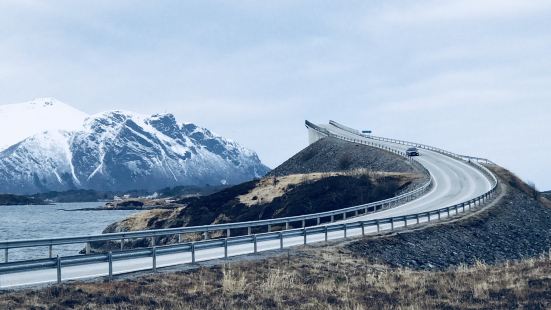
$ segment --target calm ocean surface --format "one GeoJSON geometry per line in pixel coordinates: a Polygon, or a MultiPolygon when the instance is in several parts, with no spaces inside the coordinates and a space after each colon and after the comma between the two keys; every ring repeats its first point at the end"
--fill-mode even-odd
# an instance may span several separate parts
{"type": "MultiPolygon", "coordinates": [[[[140,211],[117,210],[103,211],[64,211],[60,209],[71,209],[94,208],[102,205],[101,201],[91,203],[66,203],[44,206],[0,206],[0,241],[18,239],[42,238],[74,236],[100,234],[108,225],[140,211]]],[[[46,258],[48,254],[48,247],[42,248],[9,250],[9,261],[31,258],[46,258]]],[[[54,247],[53,255],[74,255],[84,248],[84,244],[78,245],[58,246],[54,247]]],[[[0,262],[4,262],[4,252],[0,256],[0,262]]]]}

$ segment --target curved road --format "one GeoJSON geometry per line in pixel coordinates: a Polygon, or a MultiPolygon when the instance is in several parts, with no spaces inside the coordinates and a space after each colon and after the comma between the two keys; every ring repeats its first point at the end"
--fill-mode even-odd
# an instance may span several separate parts
{"type": "MultiPolygon", "coordinates": [[[[347,219],[346,222],[351,222],[370,219],[378,219],[410,214],[437,209],[458,204],[476,197],[492,189],[492,184],[484,174],[465,162],[429,150],[421,150],[421,155],[417,160],[427,168],[433,178],[433,187],[428,193],[417,199],[396,207],[378,212],[347,219]]],[[[39,270],[0,275],[0,288],[6,288],[55,282],[57,278],[56,268],[39,270]]],[[[91,263],[86,265],[63,267],[61,276],[62,280],[80,279],[104,276],[108,275],[108,263],[91,263]]],[[[277,240],[259,241],[257,245],[257,252],[293,246],[308,243],[321,242],[326,239],[323,233],[309,234],[306,241],[302,236],[286,237],[281,242],[277,240]]],[[[151,270],[153,263],[151,258],[136,258],[113,262],[113,274],[120,274],[142,270],[151,270]]],[[[156,267],[174,266],[192,262],[190,252],[172,254],[158,255],[156,259],[156,267]]],[[[224,257],[224,251],[223,247],[196,250],[195,262],[210,260],[224,257]]],[[[254,249],[253,243],[228,246],[228,256],[234,256],[253,253],[254,249]]],[[[363,139],[370,142],[370,139],[345,131],[332,125],[321,126],[335,134],[354,139],[363,139]]],[[[333,231],[328,234],[328,239],[340,239],[344,237],[345,231],[333,231]]],[[[392,143],[377,141],[378,144],[390,146],[405,151],[407,146],[392,143]]],[[[349,229],[345,236],[357,236],[362,234],[361,229],[349,229]]],[[[365,233],[377,233],[376,229],[368,226],[365,233]]],[[[380,226],[382,230],[389,229],[389,224],[380,226]]],[[[419,222],[426,222],[429,218],[421,218],[419,222]]],[[[394,227],[404,226],[398,222],[394,227]]]]}
{"type": "MultiPolygon", "coordinates": [[[[492,184],[484,174],[467,163],[433,151],[420,149],[420,155],[417,159],[431,174],[433,178],[433,187],[430,192],[415,200],[391,209],[347,220],[349,222],[357,220],[378,219],[423,212],[433,210],[452,205],[458,204],[478,196],[488,191],[492,188],[492,184]]],[[[353,139],[374,142],[368,138],[348,132],[332,125],[322,125],[322,127],[335,134],[353,139]]],[[[379,144],[387,146],[404,151],[410,146],[380,141],[375,141],[379,144]]]]}

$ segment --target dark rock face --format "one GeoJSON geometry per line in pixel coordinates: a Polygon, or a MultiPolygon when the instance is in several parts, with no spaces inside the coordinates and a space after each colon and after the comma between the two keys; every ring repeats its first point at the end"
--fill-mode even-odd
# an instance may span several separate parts
{"type": "Polygon", "coordinates": [[[0,206],[3,205],[46,205],[47,203],[40,199],[33,197],[22,196],[7,194],[0,194],[0,206]]]}
{"type": "Polygon", "coordinates": [[[347,247],[359,255],[370,257],[377,261],[383,262],[398,267],[407,267],[417,269],[441,269],[462,264],[474,264],[477,260],[489,263],[498,263],[507,260],[514,260],[536,256],[549,251],[551,247],[551,209],[536,200],[525,191],[511,185],[519,185],[518,179],[508,180],[502,178],[502,182],[508,186],[507,192],[499,204],[479,216],[452,224],[433,227],[417,231],[399,233],[395,235],[376,239],[366,239],[353,243],[347,247]]]}
{"type": "Polygon", "coordinates": [[[85,123],[82,130],[74,132],[48,132],[31,137],[5,151],[0,153],[0,191],[14,193],[31,193],[80,189],[91,189],[101,191],[150,190],[183,185],[198,185],[196,186],[235,184],[264,176],[270,169],[261,163],[257,155],[234,142],[215,135],[208,130],[192,124],[178,124],[172,114],[156,115],[145,117],[127,112],[113,111],[90,117],[85,123]]]}
{"type": "Polygon", "coordinates": [[[129,201],[124,201],[117,204],[119,206],[124,208],[125,207],[143,207],[144,205],[145,204],[141,201],[133,200],[127,200],[129,201]]]}

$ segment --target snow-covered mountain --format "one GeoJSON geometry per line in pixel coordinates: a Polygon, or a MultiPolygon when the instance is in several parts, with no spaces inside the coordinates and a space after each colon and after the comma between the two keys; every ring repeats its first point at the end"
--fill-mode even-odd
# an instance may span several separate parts
{"type": "Polygon", "coordinates": [[[31,101],[17,104],[0,105],[0,143],[0,151],[32,135],[49,130],[76,130],[81,127],[83,122],[89,115],[53,98],[38,98],[31,101]]]}
{"type": "Polygon", "coordinates": [[[146,116],[124,111],[113,111],[91,116],[85,120],[80,129],[71,131],[55,130],[34,135],[0,152],[0,192],[26,194],[54,190],[59,191],[77,188],[118,191],[137,189],[154,190],[169,186],[184,185],[233,184],[263,176],[269,169],[263,165],[256,154],[234,142],[216,135],[204,128],[191,124],[179,124],[172,114],[146,116]]]}

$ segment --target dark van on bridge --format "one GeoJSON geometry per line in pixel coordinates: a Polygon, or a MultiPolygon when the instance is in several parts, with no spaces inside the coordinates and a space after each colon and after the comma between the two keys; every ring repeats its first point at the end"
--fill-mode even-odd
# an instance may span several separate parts
{"type": "Polygon", "coordinates": [[[419,151],[417,148],[413,147],[412,148],[408,148],[406,151],[406,155],[409,156],[420,156],[419,151]]]}

